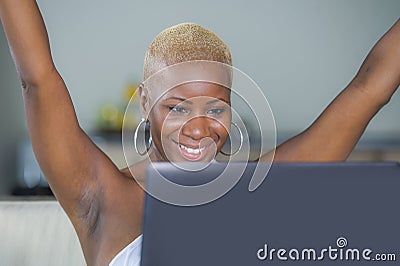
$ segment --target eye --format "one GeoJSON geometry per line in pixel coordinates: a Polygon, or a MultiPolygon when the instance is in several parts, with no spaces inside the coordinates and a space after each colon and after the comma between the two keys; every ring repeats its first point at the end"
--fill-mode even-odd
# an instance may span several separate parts
{"type": "Polygon", "coordinates": [[[207,112],[208,115],[220,115],[225,112],[225,108],[213,108],[208,111],[207,112]]]}
{"type": "Polygon", "coordinates": [[[168,109],[173,112],[178,113],[188,113],[188,110],[185,108],[181,106],[171,105],[167,107],[169,108],[168,109]]]}

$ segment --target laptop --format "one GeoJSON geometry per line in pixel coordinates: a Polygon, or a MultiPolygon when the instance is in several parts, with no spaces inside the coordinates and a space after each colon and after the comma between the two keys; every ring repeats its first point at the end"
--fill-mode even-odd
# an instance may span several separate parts
{"type": "Polygon", "coordinates": [[[363,264],[367,262],[372,264],[384,261],[394,265],[400,261],[400,163],[273,163],[264,181],[254,191],[249,191],[249,184],[255,173],[257,163],[219,163],[215,162],[198,170],[189,170],[167,163],[158,163],[148,168],[147,176],[147,188],[155,193],[146,195],[144,214],[142,254],[141,266],[154,266],[255,265],[280,265],[292,262],[296,265],[352,265],[356,262],[363,264]],[[174,205],[155,195],[163,189],[159,181],[164,179],[185,186],[202,186],[219,177],[224,170],[231,174],[243,172],[240,179],[223,195],[203,204],[174,205]]]}

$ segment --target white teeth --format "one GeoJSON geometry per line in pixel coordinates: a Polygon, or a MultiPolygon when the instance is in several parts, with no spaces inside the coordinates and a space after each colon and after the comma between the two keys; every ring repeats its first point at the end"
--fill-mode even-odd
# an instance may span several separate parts
{"type": "Polygon", "coordinates": [[[203,147],[199,149],[195,149],[187,147],[181,144],[179,144],[180,148],[184,149],[189,153],[194,154],[198,154],[204,150],[206,148],[204,147],[203,147]]]}

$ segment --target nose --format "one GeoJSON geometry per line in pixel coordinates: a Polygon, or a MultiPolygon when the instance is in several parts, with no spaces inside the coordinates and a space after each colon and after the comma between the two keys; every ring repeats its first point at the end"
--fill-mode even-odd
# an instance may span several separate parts
{"type": "Polygon", "coordinates": [[[189,137],[195,140],[200,140],[206,137],[211,137],[211,131],[212,133],[211,127],[212,127],[210,119],[206,117],[195,117],[186,122],[182,127],[181,132],[182,135],[189,137]]]}

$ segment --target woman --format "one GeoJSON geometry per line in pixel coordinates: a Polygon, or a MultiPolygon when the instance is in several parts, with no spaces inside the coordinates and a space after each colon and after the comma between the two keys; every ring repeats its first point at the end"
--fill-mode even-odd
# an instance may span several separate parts
{"type": "MultiPolygon", "coordinates": [[[[143,177],[148,161],[140,162],[128,169],[119,170],[101,150],[96,147],[79,126],[68,91],[52,60],[46,30],[35,0],[0,0],[0,15],[22,86],[29,134],[38,161],[54,193],[75,227],[88,265],[108,265],[114,258],[113,265],[117,265],[126,258],[137,259],[140,240],[144,192],[132,176],[143,177]]],[[[400,22],[398,21],[373,48],[355,77],[346,88],[308,129],[277,147],[274,161],[341,161],[345,160],[362,134],[371,118],[388,102],[400,83],[400,22]]],[[[211,60],[231,64],[230,52],[219,38],[209,31],[197,25],[183,24],[162,32],[153,42],[147,51],[144,72],[144,79],[166,66],[197,59],[211,60]],[[192,39],[202,40],[205,45],[197,46],[192,39]]],[[[168,159],[162,144],[162,126],[164,121],[178,103],[199,96],[219,99],[229,105],[229,91],[211,86],[190,87],[170,92],[176,100],[149,110],[149,95],[144,87],[140,91],[142,115],[150,122],[153,141],[150,157],[153,161],[164,161],[168,159]]],[[[190,145],[199,145],[199,139],[211,140],[219,152],[228,136],[228,131],[208,117],[198,117],[187,122],[178,132],[182,137],[178,137],[176,145],[190,156],[198,152],[190,145]]],[[[197,105],[202,106],[205,102],[199,101],[197,105]]],[[[261,157],[261,161],[269,158],[261,157]]]]}

